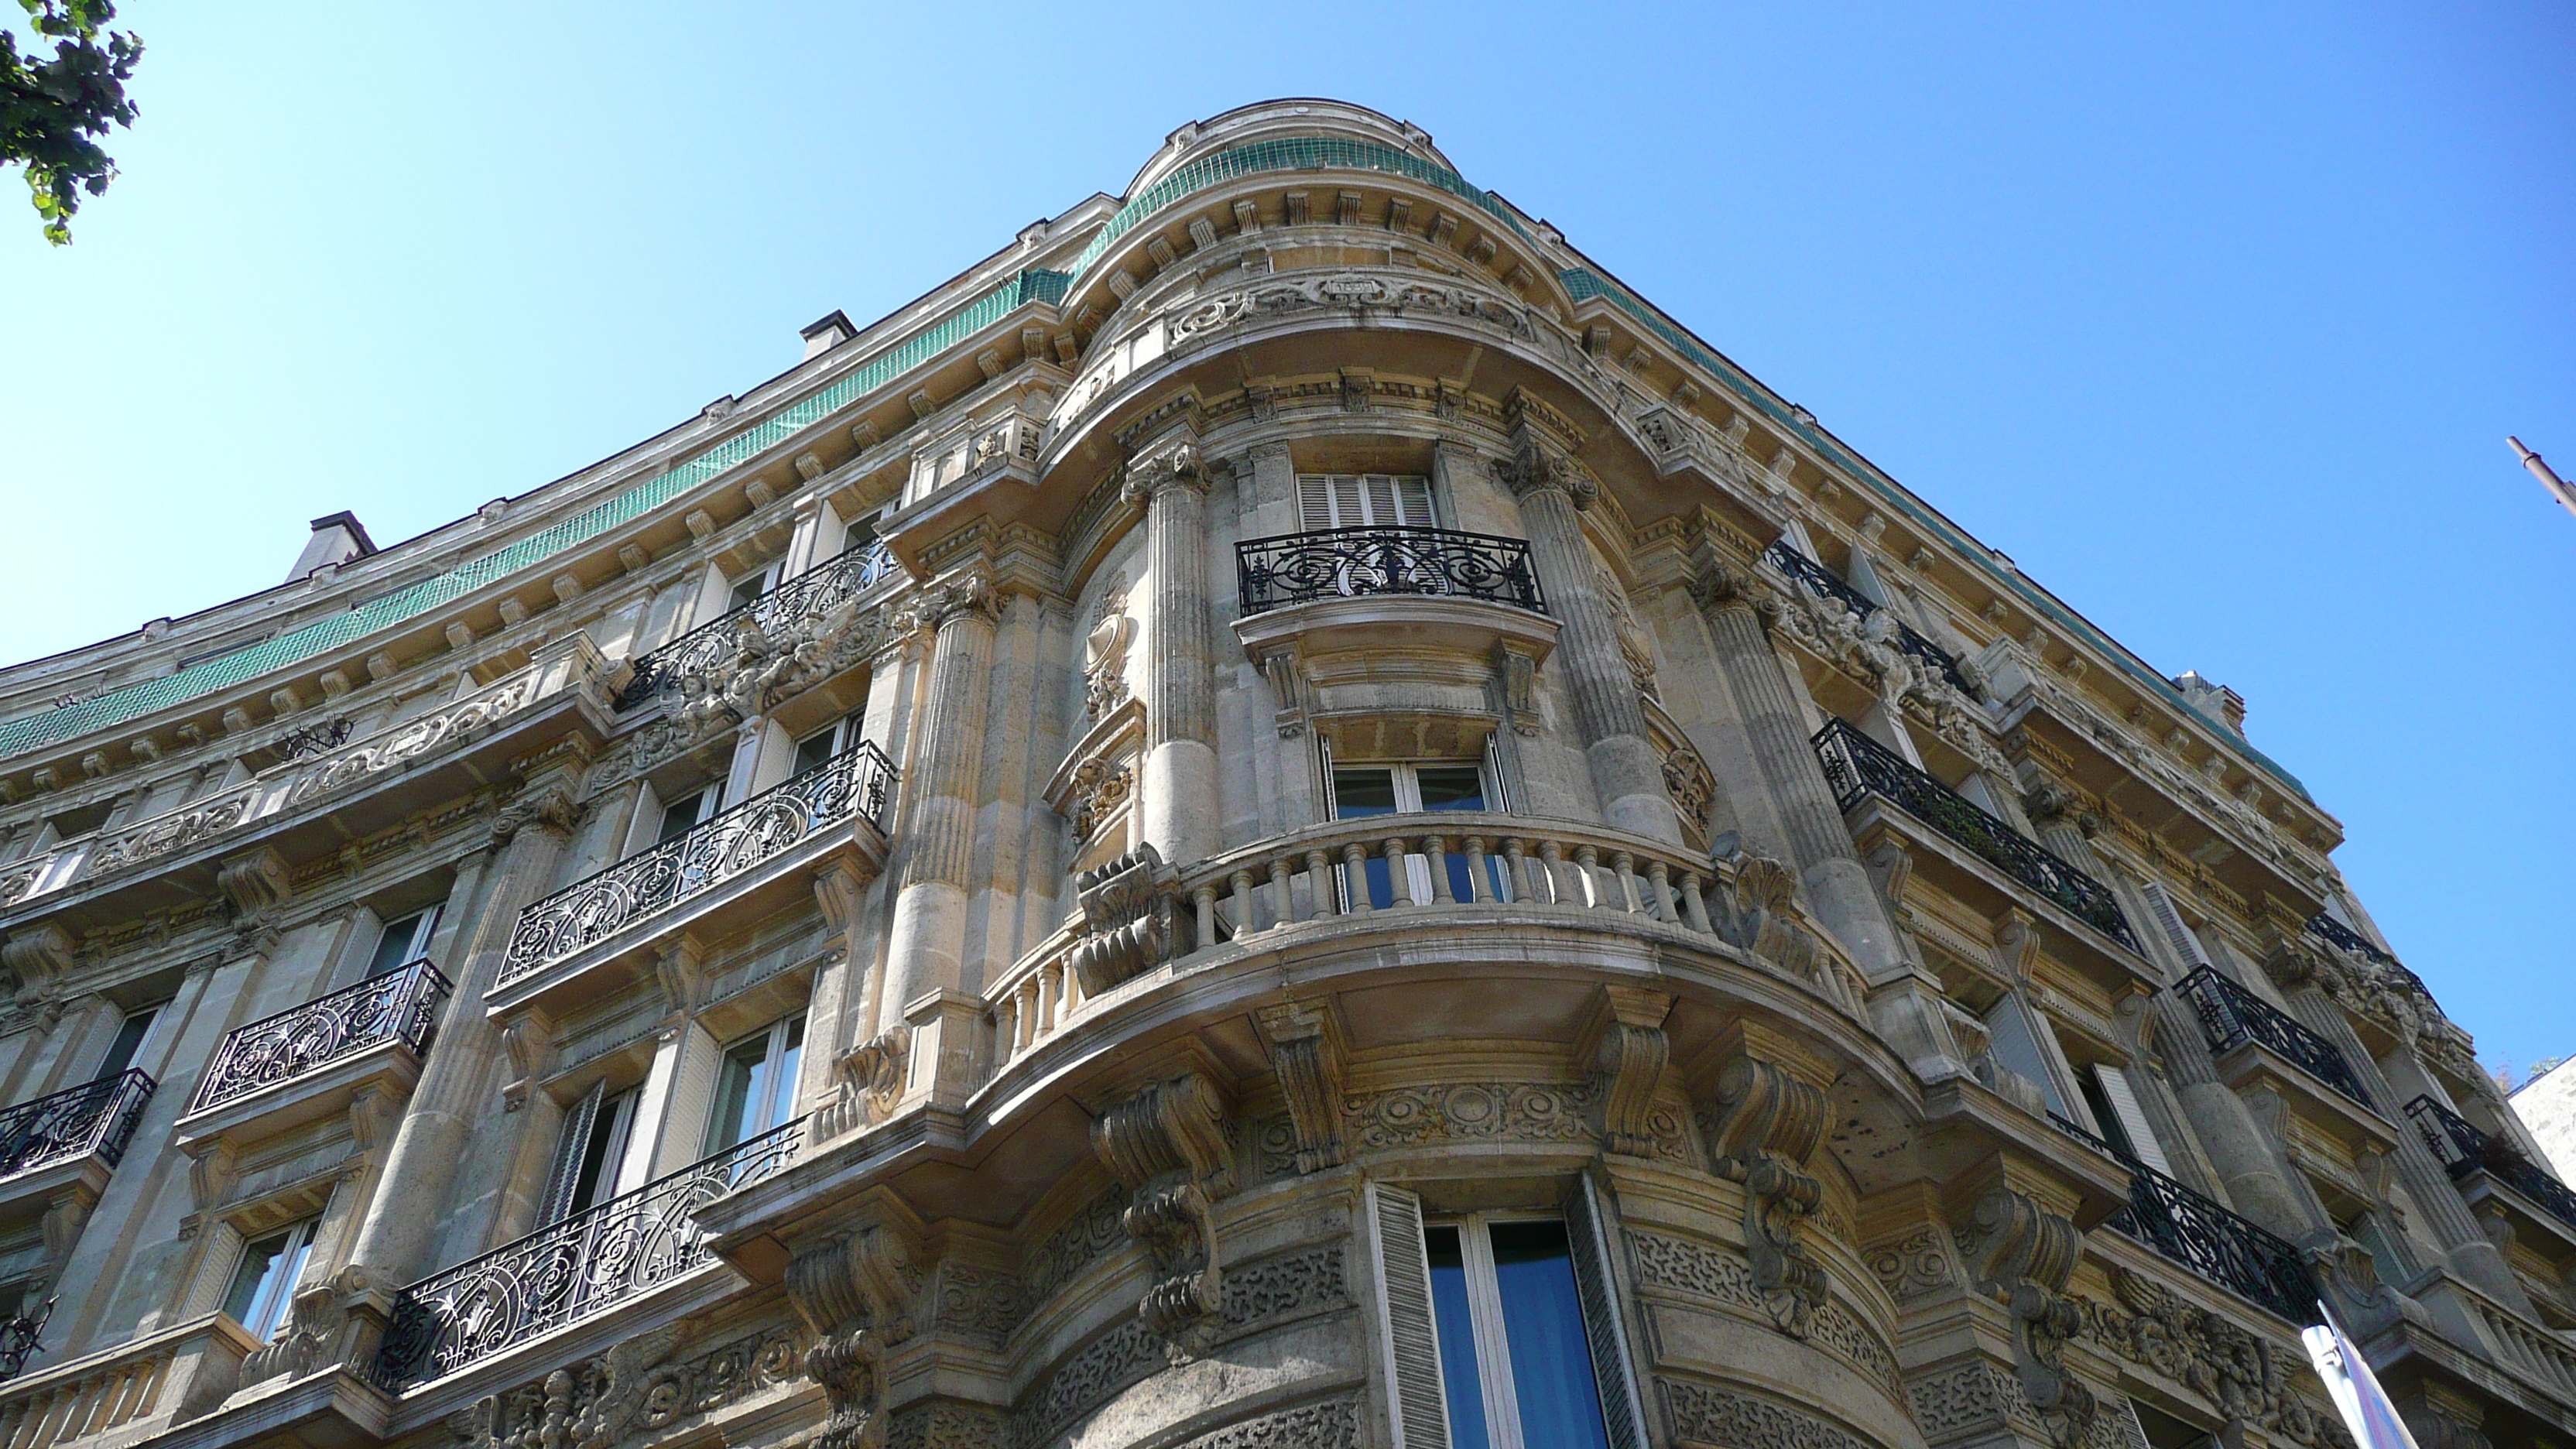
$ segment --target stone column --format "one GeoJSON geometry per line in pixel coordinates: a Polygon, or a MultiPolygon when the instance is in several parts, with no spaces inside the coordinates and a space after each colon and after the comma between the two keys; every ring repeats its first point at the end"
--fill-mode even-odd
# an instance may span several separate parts
{"type": "Polygon", "coordinates": [[[1126,496],[1146,507],[1145,565],[1150,593],[1147,603],[1146,734],[1141,786],[1144,837],[1175,863],[1185,866],[1213,853],[1218,799],[1215,750],[1216,716],[1210,673],[1208,570],[1206,564],[1208,479],[1193,449],[1185,445],[1134,464],[1125,485],[1126,496]]]}
{"type": "Polygon", "coordinates": [[[473,900],[472,923],[448,969],[455,987],[441,1008],[436,1047],[424,1065],[393,1139],[380,1179],[396,1187],[371,1201],[349,1257],[356,1287],[391,1293],[436,1265],[427,1261],[450,1212],[450,1193],[469,1155],[467,1149],[501,1051],[500,1034],[485,1015],[484,996],[495,984],[522,909],[555,888],[558,863],[579,812],[574,789],[579,760],[569,757],[534,775],[494,823],[490,846],[479,864],[466,866],[478,879],[460,882],[451,899],[473,900]]]}
{"type": "Polygon", "coordinates": [[[1606,824],[1678,846],[1682,839],[1678,818],[1662,780],[1662,763],[1650,740],[1636,684],[1620,648],[1615,612],[1597,584],[1595,556],[1585,539],[1578,513],[1597,496],[1597,486],[1533,437],[1525,424],[1516,434],[1514,457],[1496,465],[1496,474],[1517,497],[1548,612],[1560,622],[1561,636],[1553,660],[1565,672],[1592,779],[1606,824]]]}
{"type": "Polygon", "coordinates": [[[934,626],[926,699],[915,753],[903,789],[913,794],[877,1019],[879,1035],[905,1026],[907,1004],[924,993],[959,988],[988,699],[988,678],[997,628],[988,578],[977,568],[926,587],[915,608],[934,626]]]}
{"type": "Polygon", "coordinates": [[[2292,1188],[2279,1156],[2242,1099],[2219,1078],[2197,1013],[2171,990],[2157,993],[2153,1005],[2156,1038],[2166,1075],[2208,1161],[2219,1176],[2231,1207],[2257,1224],[2296,1244],[2327,1225],[2292,1188]]]}

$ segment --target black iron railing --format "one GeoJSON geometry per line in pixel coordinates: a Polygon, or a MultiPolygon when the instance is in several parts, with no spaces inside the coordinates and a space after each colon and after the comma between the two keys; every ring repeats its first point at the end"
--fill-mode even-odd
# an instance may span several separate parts
{"type": "Polygon", "coordinates": [[[23,1372],[27,1361],[41,1348],[40,1337],[56,1301],[49,1296],[32,1315],[14,1314],[0,1322],[0,1382],[11,1380],[23,1372]]]}
{"type": "Polygon", "coordinates": [[[1236,545],[1241,615],[1248,616],[1291,604],[1336,597],[1390,594],[1454,595],[1503,603],[1543,614],[1547,613],[1525,540],[1417,527],[1356,527],[1252,539],[1236,545]]]}
{"type": "Polygon", "coordinates": [[[402,1392],[671,1281],[710,1261],[695,1211],[740,1187],[773,1176],[791,1163],[803,1142],[804,1120],[799,1119],[408,1287],[400,1295],[374,1368],[374,1381],[388,1392],[402,1392]]]}
{"type": "Polygon", "coordinates": [[[199,1111],[293,1078],[388,1041],[401,1040],[425,1057],[439,1001],[452,989],[449,981],[426,960],[417,961],[233,1031],[225,1040],[205,1074],[189,1110],[199,1111]]]}
{"type": "Polygon", "coordinates": [[[2328,915],[2320,913],[2306,921],[2305,929],[2338,949],[2365,957],[2381,967],[2398,975],[2409,987],[2429,1000],[2431,994],[2419,976],[2404,966],[2392,955],[2328,915]]]}
{"type": "Polygon", "coordinates": [[[2506,1139],[2493,1137],[2427,1095],[2417,1097],[2404,1108],[2432,1150],[2455,1180],[2481,1170],[2525,1196],[2571,1228],[2576,1228],[2576,1193],[2506,1139]]]}
{"type": "MultiPolygon", "coordinates": [[[[1819,596],[1841,604],[1865,619],[1883,607],[1817,562],[1796,551],[1784,540],[1775,542],[1763,556],[1778,569],[1806,586],[1819,596]]],[[[1891,614],[1890,621],[1896,626],[1895,646],[1902,652],[1934,668],[1961,694],[1972,694],[1955,657],[1891,614]]]]}
{"type": "Polygon", "coordinates": [[[860,815],[882,827],[897,772],[874,742],[860,742],[828,760],[697,825],[683,835],[639,853],[527,907],[520,916],[497,977],[504,985],[610,936],[623,927],[752,870],[820,830],[860,815]]]}
{"type": "Polygon", "coordinates": [[[900,570],[888,546],[881,540],[845,552],[807,570],[751,602],[693,628],[633,661],[635,673],[614,702],[621,711],[641,704],[687,675],[706,671],[733,653],[742,624],[755,623],[764,634],[774,635],[803,619],[861,594],[900,570]]]}
{"type": "Polygon", "coordinates": [[[121,1160],[157,1083],[140,1069],[129,1069],[119,1074],[73,1087],[0,1112],[0,1178],[94,1155],[112,1167],[121,1160]]]}
{"type": "Polygon", "coordinates": [[[1837,718],[1816,734],[1812,741],[1840,807],[1847,809],[1867,794],[1877,794],[1908,811],[2008,875],[2135,951],[2139,945],[2116,901],[2101,884],[1849,724],[1837,718]]]}
{"type": "Polygon", "coordinates": [[[2058,1128],[2122,1162],[2131,1175],[2129,1203],[2104,1220],[2104,1225],[2145,1245],[2209,1281],[2229,1289],[2298,1325],[2310,1322],[2318,1296],[2294,1245],[2139,1161],[2134,1156],[2053,1112],[2049,1119],[2058,1128]]]}
{"type": "Polygon", "coordinates": [[[2260,1043],[2364,1108],[2376,1108],[2341,1050],[2326,1038],[2205,965],[2183,978],[2176,986],[2196,1011],[2212,1050],[2223,1053],[2248,1040],[2260,1043]]]}

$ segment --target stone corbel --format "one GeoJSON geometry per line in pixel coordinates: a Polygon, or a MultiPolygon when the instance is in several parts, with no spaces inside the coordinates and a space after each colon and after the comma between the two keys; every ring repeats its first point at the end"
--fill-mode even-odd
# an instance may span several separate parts
{"type": "Polygon", "coordinates": [[[204,1212],[219,1203],[234,1179],[238,1152],[228,1140],[217,1138],[208,1149],[192,1158],[188,1176],[192,1205],[197,1212],[204,1212]]]}
{"type": "Polygon", "coordinates": [[[360,1153],[367,1154],[389,1145],[402,1116],[402,1108],[392,1092],[380,1084],[366,1086],[354,1094],[347,1109],[353,1143],[360,1153]]]}
{"type": "Polygon", "coordinates": [[[2032,1197],[2005,1187],[1995,1187],[1978,1198],[1960,1234],[1974,1291],[2004,1305],[2013,1319],[2016,1368],[2025,1396],[2061,1449],[2075,1449],[2086,1442],[2099,1406],[2093,1394],[2063,1365],[2064,1346],[2082,1328],[2082,1312],[2064,1292],[2083,1251],[2083,1236],[2069,1217],[2032,1197]]]}
{"type": "Polygon", "coordinates": [[[67,1264],[93,1203],[83,1196],[75,1194],[58,1197],[46,1209],[41,1220],[41,1231],[48,1264],[57,1272],[67,1264]]]}
{"type": "Polygon", "coordinates": [[[1822,1184],[1805,1170],[1829,1122],[1829,1104],[1818,1080],[1822,1069],[1805,1050],[1754,1023],[1731,1023],[1718,1045],[1727,1060],[1719,1076],[1717,1110],[1706,1126],[1708,1152],[1716,1174],[1743,1185],[1745,1246],[1754,1279],[1778,1328],[1803,1339],[1826,1292],[1825,1276],[1799,1240],[1799,1225],[1814,1214],[1822,1199],[1822,1184]]]}
{"type": "Polygon", "coordinates": [[[1147,1248],[1158,1273],[1139,1301],[1138,1316],[1147,1331],[1164,1341],[1171,1361],[1184,1362],[1207,1350],[1220,1323],[1222,1268],[1212,1204],[1236,1190],[1237,1172],[1225,1130],[1222,1099],[1207,1078],[1193,1071],[1151,1085],[1102,1113],[1093,1125],[1092,1142],[1097,1155],[1132,1196],[1123,1220],[1128,1235],[1147,1248]]]}
{"type": "Polygon", "coordinates": [[[1671,1052],[1663,1024],[1675,1002],[1671,995],[1628,986],[1604,985],[1598,989],[1577,1040],[1576,1060],[1588,1066],[1601,1090],[1603,1144],[1609,1152],[1651,1158],[1657,1147],[1652,1123],[1656,1093],[1671,1052]]]}
{"type": "Polygon", "coordinates": [[[907,1086],[912,1032],[909,1025],[899,1024],[851,1049],[834,1064],[839,1097],[826,1109],[829,1115],[820,1125],[818,1141],[886,1119],[901,1099],[907,1086]]]}
{"type": "Polygon", "coordinates": [[[1266,651],[1261,658],[1261,665],[1272,690],[1275,702],[1274,723],[1279,738],[1297,738],[1305,733],[1311,708],[1310,691],[1294,650],[1285,647],[1266,651]]]}
{"type": "Polygon", "coordinates": [[[1501,712],[1516,733],[1533,737],[1540,733],[1543,724],[1536,696],[1537,660],[1527,652],[1499,643],[1495,647],[1493,659],[1501,712]]]}
{"type": "Polygon", "coordinates": [[[273,848],[264,847],[223,860],[217,872],[216,883],[236,917],[260,917],[289,902],[293,894],[290,869],[273,848]]]}
{"type": "Polygon", "coordinates": [[[534,1084],[550,1067],[555,1058],[555,1023],[542,1010],[532,1009],[502,1028],[502,1043],[511,1066],[511,1075],[503,1087],[504,1111],[513,1113],[523,1107],[534,1084]]]}
{"type": "Polygon", "coordinates": [[[2027,986],[2033,982],[2033,969],[2039,953],[2040,937],[2034,917],[2016,907],[2005,910],[1991,921],[1992,957],[1994,966],[2008,980],[2027,986]]]}
{"type": "Polygon", "coordinates": [[[909,1212],[880,1192],[873,1203],[872,1221],[795,1253],[787,1267],[784,1280],[791,1303],[817,1339],[805,1356],[806,1372],[826,1393],[830,1412],[815,1443],[818,1449],[881,1449],[887,1429],[881,1366],[886,1351],[912,1337],[921,1273],[918,1267],[918,1233],[909,1212]]]}
{"type": "Polygon", "coordinates": [[[657,981],[672,1013],[684,1017],[693,1016],[705,1000],[709,984],[703,965],[703,944],[692,934],[682,931],[657,948],[654,964],[657,981]]]}
{"type": "Polygon", "coordinates": [[[61,925],[49,922],[34,928],[14,931],[0,947],[0,969],[4,969],[20,999],[40,995],[72,968],[76,944],[61,925]]]}
{"type": "Polygon", "coordinates": [[[1075,879],[1083,934],[1068,957],[1086,996],[1097,995],[1186,951],[1193,918],[1179,909],[1178,874],[1149,842],[1104,865],[1080,873],[1075,879]]]}
{"type": "Polygon", "coordinates": [[[1900,840],[1891,835],[1874,844],[1864,857],[1864,865],[1883,903],[1900,921],[1905,908],[1905,895],[1913,864],[1911,855],[1900,840]]]}
{"type": "Polygon", "coordinates": [[[1312,1173],[1342,1164],[1346,1151],[1341,1114],[1345,1085],[1345,1056],[1337,1020],[1329,1001],[1280,1003],[1260,1008],[1254,1017],[1270,1047],[1274,1072],[1288,1106],[1297,1143],[1296,1166],[1299,1173],[1312,1173]]]}

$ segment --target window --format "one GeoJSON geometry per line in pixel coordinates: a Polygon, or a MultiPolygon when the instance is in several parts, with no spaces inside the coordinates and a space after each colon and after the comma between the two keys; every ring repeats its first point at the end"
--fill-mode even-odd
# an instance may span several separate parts
{"type": "Polygon", "coordinates": [[[715,813],[715,808],[720,791],[714,787],[708,787],[665,806],[656,838],[656,845],[669,844],[715,813]]]}
{"type": "Polygon", "coordinates": [[[383,926],[366,974],[371,978],[395,971],[416,961],[424,960],[442,908],[434,906],[387,923],[383,926]]]}
{"type": "Polygon", "coordinates": [[[632,1087],[612,1094],[602,1082],[565,1114],[563,1134],[541,1208],[542,1221],[550,1223],[592,1208],[616,1196],[631,1136],[640,1092],[632,1087]]]}
{"type": "Polygon", "coordinates": [[[737,610],[749,605],[775,588],[779,580],[781,564],[774,563],[729,580],[729,610],[737,610]]]}
{"type": "MultiPolygon", "coordinates": [[[[1334,819],[1345,820],[1400,813],[1490,810],[1485,770],[1475,761],[1426,761],[1331,766],[1329,775],[1334,819]]],[[[1365,867],[1370,904],[1383,909],[1394,900],[1387,860],[1374,856],[1365,867]]],[[[1410,899],[1427,902],[1433,899],[1430,865],[1424,856],[1406,856],[1410,899]]],[[[1467,857],[1461,852],[1444,855],[1451,898],[1463,901],[1472,899],[1467,857]]],[[[1510,899],[1500,859],[1487,857],[1487,892],[1497,899],[1510,899]]],[[[1343,886],[1346,895],[1355,889],[1345,866],[1343,886]]]]}
{"type": "Polygon", "coordinates": [[[2168,1177],[2175,1174],[2123,1068],[2097,1063],[2087,1071],[2077,1069],[2078,1088],[2099,1127],[2101,1136],[2118,1151],[2168,1177]]]}
{"type": "Polygon", "coordinates": [[[850,524],[845,531],[842,550],[846,553],[863,552],[877,542],[876,521],[873,516],[850,524]]]}
{"type": "Polygon", "coordinates": [[[1298,484],[1301,529],[1307,531],[1368,526],[1436,527],[1429,480],[1419,476],[1371,474],[1335,475],[1299,475],[1298,484]]]}
{"type": "Polygon", "coordinates": [[[2050,1068],[2036,1034],[2047,1027],[2029,1012],[2018,996],[2007,993],[1985,1015],[1992,1057],[1997,1064],[2032,1083],[2039,1090],[2047,1110],[2062,1117],[2072,1117],[2057,1084],[2056,1075],[2050,1068]]]}
{"type": "Polygon", "coordinates": [[[153,1035],[153,1030],[168,1002],[133,1009],[125,1014],[93,1080],[106,1080],[117,1076],[132,1067],[153,1035]]]}
{"type": "Polygon", "coordinates": [[[261,1342],[271,1339],[285,1320],[285,1311],[306,1265],[317,1220],[308,1219],[252,1242],[245,1247],[224,1304],[225,1311],[261,1342]]]}
{"type": "Polygon", "coordinates": [[[1426,1226],[1425,1241],[1453,1449],[1607,1449],[1608,1438],[1585,1330],[1566,1225],[1557,1220],[1521,1220],[1474,1215],[1457,1222],[1426,1226]]]}
{"type": "Polygon", "coordinates": [[[857,716],[850,716],[797,741],[792,774],[801,775],[824,764],[844,750],[859,742],[861,722],[857,716]]]}
{"type": "Polygon", "coordinates": [[[805,1021],[801,1015],[783,1020],[728,1047],[722,1063],[703,1149],[704,1155],[716,1154],[785,1123],[792,1114],[805,1021]]]}

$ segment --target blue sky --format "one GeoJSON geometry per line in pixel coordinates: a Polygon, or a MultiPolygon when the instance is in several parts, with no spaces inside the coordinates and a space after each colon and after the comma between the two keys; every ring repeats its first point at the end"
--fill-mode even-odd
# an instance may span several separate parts
{"type": "Polygon", "coordinates": [[[871,320],[1096,189],[1115,193],[1175,125],[1273,94],[1342,96],[1423,124],[1469,177],[1535,213],[2168,673],[2195,668],[2247,696],[2252,740],[2298,773],[2353,837],[2338,856],[2401,951],[2496,1063],[2576,1052],[2576,950],[2557,814],[2576,794],[2567,727],[2576,698],[2576,525],[2512,464],[2509,430],[2576,472],[2576,14],[2560,3],[2098,6],[1325,7],[1306,12],[1100,8],[517,6],[505,27],[426,7],[127,3],[121,20],[145,36],[138,129],[114,138],[124,175],[77,219],[72,249],[45,248],[14,172],[0,192],[0,485],[10,525],[0,659],[73,647],[280,581],[314,515],[351,508],[387,543],[578,468],[793,363],[799,326],[836,307],[871,320]]]}

